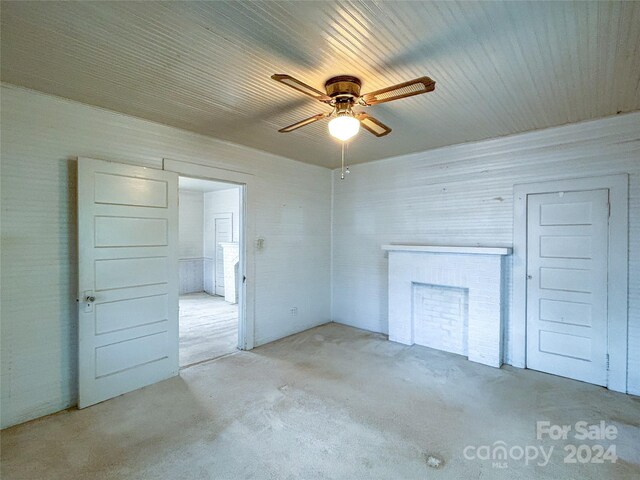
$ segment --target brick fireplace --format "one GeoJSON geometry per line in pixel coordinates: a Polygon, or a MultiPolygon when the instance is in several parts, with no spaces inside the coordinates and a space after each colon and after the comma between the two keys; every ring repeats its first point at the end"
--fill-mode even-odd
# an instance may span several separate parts
{"type": "Polygon", "coordinates": [[[496,367],[502,365],[502,341],[504,292],[504,258],[511,253],[511,248],[491,247],[454,247],[411,245],[383,245],[389,256],[389,340],[409,345],[416,344],[467,356],[469,360],[496,367]]]}

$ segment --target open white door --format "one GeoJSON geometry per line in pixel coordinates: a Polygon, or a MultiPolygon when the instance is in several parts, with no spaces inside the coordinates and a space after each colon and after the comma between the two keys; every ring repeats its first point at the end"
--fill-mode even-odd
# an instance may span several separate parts
{"type": "Polygon", "coordinates": [[[78,162],[79,323],[79,409],[159,381],[178,374],[178,175],[173,172],[82,158],[78,162]]]}

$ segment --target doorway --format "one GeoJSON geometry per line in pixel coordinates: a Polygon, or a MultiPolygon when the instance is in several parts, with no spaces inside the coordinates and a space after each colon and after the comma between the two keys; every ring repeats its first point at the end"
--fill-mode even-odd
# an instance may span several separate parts
{"type": "MultiPolygon", "coordinates": [[[[254,236],[255,226],[250,194],[254,191],[254,180],[250,174],[184,162],[163,159],[163,170],[127,164],[80,157],[78,161],[78,377],[78,407],[83,408],[179,374],[179,263],[179,175],[214,180],[220,189],[238,189],[239,211],[233,226],[237,224],[239,249],[235,272],[236,283],[225,281],[224,300],[234,306],[234,301],[225,299],[235,289],[234,323],[228,350],[251,350],[254,345],[254,320],[253,301],[256,286],[250,280],[254,274],[252,250],[246,250],[245,239],[254,236]]],[[[182,248],[184,259],[204,258],[204,243],[200,243],[197,231],[182,248]]],[[[206,281],[215,289],[214,273],[205,275],[204,267],[192,271],[193,262],[186,262],[187,275],[184,281],[190,284],[206,281]]],[[[221,353],[206,347],[200,361],[216,357],[221,353]]],[[[204,242],[204,220],[196,210],[195,217],[199,217],[204,242]]],[[[232,231],[231,242],[223,242],[232,245],[237,238],[232,231]]],[[[215,250],[209,242],[208,251],[215,250]]],[[[211,318],[214,309],[208,309],[211,318]]],[[[185,199],[183,208],[190,203],[185,199]]]]}
{"type": "Polygon", "coordinates": [[[239,244],[242,223],[241,212],[241,187],[236,184],[180,176],[179,184],[179,366],[184,367],[219,357],[234,352],[240,344],[239,335],[239,303],[241,253],[239,244]]]}

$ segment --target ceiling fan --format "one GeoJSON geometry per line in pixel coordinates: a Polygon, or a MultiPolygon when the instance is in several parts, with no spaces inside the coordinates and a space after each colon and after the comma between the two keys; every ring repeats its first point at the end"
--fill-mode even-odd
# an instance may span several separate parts
{"type": "Polygon", "coordinates": [[[376,136],[381,137],[390,133],[391,129],[375,118],[365,113],[353,111],[353,106],[366,107],[430,92],[435,89],[435,81],[425,76],[362,95],[360,95],[361,81],[355,76],[338,76],[330,78],[325,84],[326,94],[289,75],[283,74],[274,74],[271,78],[332,107],[333,111],[329,113],[321,113],[280,129],[280,133],[287,133],[320,120],[332,117],[328,125],[330,134],[340,140],[345,141],[351,138],[358,133],[360,126],[376,136]]]}

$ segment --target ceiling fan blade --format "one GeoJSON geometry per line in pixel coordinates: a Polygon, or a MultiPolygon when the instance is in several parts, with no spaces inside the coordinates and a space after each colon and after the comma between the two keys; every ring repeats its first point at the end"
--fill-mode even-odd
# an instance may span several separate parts
{"type": "Polygon", "coordinates": [[[435,82],[430,78],[425,76],[406,82],[365,94],[360,97],[365,105],[374,105],[429,92],[435,90],[435,82]]]}
{"type": "Polygon", "coordinates": [[[378,137],[384,136],[390,133],[393,130],[375,118],[365,113],[360,113],[355,116],[360,122],[362,127],[371,133],[378,137]]]}
{"type": "Polygon", "coordinates": [[[329,114],[318,114],[313,116],[293,124],[283,128],[278,131],[281,133],[287,133],[315,122],[326,118],[329,114]]]}
{"type": "Polygon", "coordinates": [[[313,88],[306,84],[288,75],[284,74],[273,74],[271,78],[292,88],[296,90],[320,101],[325,102],[331,100],[329,96],[322,92],[313,88]]]}

